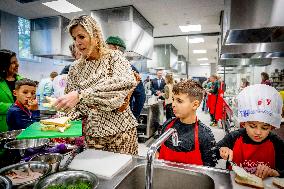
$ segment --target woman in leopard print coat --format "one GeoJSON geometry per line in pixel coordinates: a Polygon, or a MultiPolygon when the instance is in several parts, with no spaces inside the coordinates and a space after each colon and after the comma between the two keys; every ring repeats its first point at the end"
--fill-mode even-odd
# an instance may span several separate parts
{"type": "Polygon", "coordinates": [[[108,49],[102,37],[102,33],[96,21],[90,16],[84,16],[73,19],[70,23],[68,28],[71,35],[77,48],[81,52],[81,57],[72,65],[68,74],[67,86],[65,90],[65,95],[59,98],[56,103],[57,110],[63,111],[74,119],[85,117],[86,123],[83,130],[88,147],[93,148],[116,152],[136,155],[138,151],[137,133],[136,129],[137,123],[135,118],[131,112],[129,105],[123,112],[117,109],[122,106],[128,94],[136,85],[136,81],[131,69],[129,62],[122,56],[118,52],[108,49]]]}

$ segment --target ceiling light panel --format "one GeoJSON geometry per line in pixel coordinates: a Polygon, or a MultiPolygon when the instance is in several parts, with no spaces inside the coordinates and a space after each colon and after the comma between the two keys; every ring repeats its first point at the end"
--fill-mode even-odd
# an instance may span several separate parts
{"type": "Polygon", "coordinates": [[[65,0],[56,0],[58,1],[54,1],[43,3],[41,3],[48,7],[57,11],[57,12],[64,13],[78,12],[83,10],[79,8],[65,0]]]}
{"type": "Polygon", "coordinates": [[[199,61],[208,61],[208,58],[200,58],[196,59],[199,61]]]}
{"type": "Polygon", "coordinates": [[[201,25],[187,25],[185,26],[179,26],[180,30],[183,32],[199,31],[201,31],[201,25]]]}
{"type": "Polygon", "coordinates": [[[186,41],[189,43],[203,43],[204,42],[204,38],[197,38],[199,37],[194,38],[190,38],[186,37],[186,41]]]}
{"type": "Polygon", "coordinates": [[[209,66],[211,64],[207,63],[201,63],[200,66],[209,66]]]}
{"type": "Polygon", "coordinates": [[[196,54],[202,54],[207,53],[207,50],[193,50],[193,53],[196,54]]]}

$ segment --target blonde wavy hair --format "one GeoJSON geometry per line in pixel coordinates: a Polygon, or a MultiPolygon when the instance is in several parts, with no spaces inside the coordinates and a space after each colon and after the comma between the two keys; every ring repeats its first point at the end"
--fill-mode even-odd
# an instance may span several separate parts
{"type": "Polygon", "coordinates": [[[76,26],[81,25],[87,32],[90,36],[92,38],[96,38],[96,36],[98,40],[98,44],[97,48],[99,52],[100,56],[100,58],[106,54],[110,52],[104,40],[103,41],[102,32],[100,27],[97,23],[95,19],[90,16],[86,15],[81,15],[81,16],[73,18],[67,27],[67,29],[70,35],[71,35],[71,32],[76,26]]]}

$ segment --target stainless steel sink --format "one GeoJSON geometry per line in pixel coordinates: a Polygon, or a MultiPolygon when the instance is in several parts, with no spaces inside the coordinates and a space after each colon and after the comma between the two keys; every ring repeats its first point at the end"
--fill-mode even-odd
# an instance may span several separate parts
{"type": "MultiPolygon", "coordinates": [[[[170,167],[164,167],[154,166],[153,184],[153,188],[156,189],[172,189],[170,188],[177,189],[214,189],[215,187],[213,179],[205,174],[187,170],[182,169],[178,169],[170,167]]],[[[145,165],[139,165],[130,171],[128,175],[124,178],[116,188],[117,189],[145,189],[145,165]]]]}

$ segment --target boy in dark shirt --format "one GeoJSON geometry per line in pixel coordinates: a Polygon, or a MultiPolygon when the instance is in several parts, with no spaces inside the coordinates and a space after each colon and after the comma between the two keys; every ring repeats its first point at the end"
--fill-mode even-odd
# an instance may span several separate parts
{"type": "Polygon", "coordinates": [[[37,102],[35,99],[36,89],[36,84],[34,81],[24,78],[24,79],[17,81],[15,85],[15,91],[14,89],[13,94],[16,98],[16,99],[15,103],[9,108],[7,115],[7,121],[9,131],[14,130],[25,129],[34,122],[39,121],[40,115],[37,102]]]}
{"type": "Polygon", "coordinates": [[[278,91],[274,88],[266,85],[259,84],[245,87],[238,96],[238,116],[239,122],[244,122],[244,128],[238,130],[230,133],[216,145],[218,146],[221,158],[226,159],[228,158],[237,164],[242,166],[245,170],[261,178],[269,177],[270,176],[275,177],[279,176],[284,178],[284,141],[279,138],[276,134],[271,133],[272,129],[280,127],[283,102],[278,91]]]}
{"type": "Polygon", "coordinates": [[[160,159],[181,163],[190,164],[202,165],[207,166],[216,166],[216,161],[215,154],[213,148],[215,145],[215,140],[213,135],[210,129],[206,126],[198,119],[196,115],[196,111],[202,101],[203,95],[203,89],[196,81],[192,80],[188,80],[186,81],[182,81],[174,85],[173,90],[173,101],[172,105],[174,114],[175,114],[176,118],[167,121],[164,125],[163,132],[172,127],[176,129],[178,133],[179,142],[178,146],[174,146],[170,138],[164,142],[156,156],[160,159]]]}

